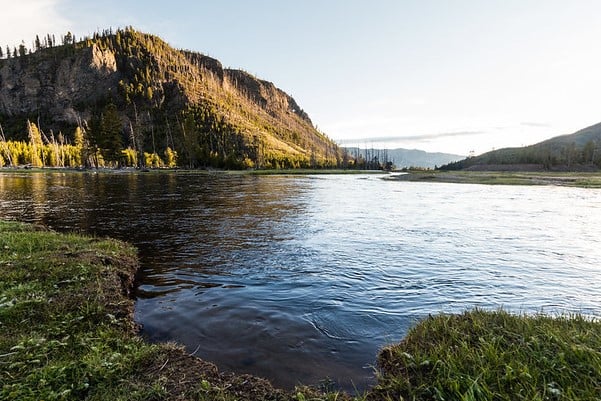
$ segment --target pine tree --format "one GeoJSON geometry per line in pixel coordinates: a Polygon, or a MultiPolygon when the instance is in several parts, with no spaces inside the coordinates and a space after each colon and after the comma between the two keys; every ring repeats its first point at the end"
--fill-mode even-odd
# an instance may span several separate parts
{"type": "Polygon", "coordinates": [[[19,49],[18,52],[20,57],[24,57],[27,53],[26,48],[24,43],[23,42],[19,45],[19,49]]]}
{"type": "Polygon", "coordinates": [[[79,148],[82,148],[84,145],[84,134],[82,129],[79,125],[75,130],[74,135],[74,145],[79,148]]]}
{"type": "Polygon", "coordinates": [[[41,47],[41,42],[39,37],[40,36],[36,35],[35,42],[35,47],[36,51],[40,50],[42,46],[41,47]]]}
{"type": "Polygon", "coordinates": [[[77,157],[74,164],[79,166],[84,165],[86,152],[84,144],[85,144],[84,135],[82,128],[78,126],[75,130],[74,135],[74,145],[76,149],[77,157]]]}
{"type": "Polygon", "coordinates": [[[99,166],[98,154],[102,136],[102,117],[96,113],[91,117],[88,129],[84,131],[84,150],[83,163],[87,166],[89,161],[97,169],[99,166]]]}
{"type": "Polygon", "coordinates": [[[112,103],[109,103],[105,108],[102,118],[102,152],[103,158],[107,161],[115,163],[118,165],[122,155],[123,146],[122,129],[122,122],[116,106],[112,103]]]}
{"type": "Polygon", "coordinates": [[[182,114],[184,121],[180,123],[178,118],[178,123],[180,127],[179,149],[182,151],[177,153],[182,155],[182,159],[181,163],[189,168],[198,167],[198,156],[201,150],[199,144],[199,134],[197,125],[193,113],[188,111],[182,114]]]}
{"type": "Polygon", "coordinates": [[[3,58],[4,56],[4,55],[2,47],[0,47],[0,58],[3,58]]]}
{"type": "Polygon", "coordinates": [[[43,156],[43,144],[40,130],[38,128],[35,123],[31,123],[28,119],[27,123],[29,138],[31,149],[31,157],[30,161],[32,166],[37,167],[43,167],[43,161],[40,157],[41,153],[43,156]]]}
{"type": "Polygon", "coordinates": [[[66,35],[62,38],[63,45],[67,45],[72,44],[73,40],[73,37],[70,31],[68,31],[66,35]]]}

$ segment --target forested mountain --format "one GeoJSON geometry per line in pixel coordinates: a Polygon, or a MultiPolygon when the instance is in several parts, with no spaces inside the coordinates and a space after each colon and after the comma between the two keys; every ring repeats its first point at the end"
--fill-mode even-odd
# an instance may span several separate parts
{"type": "Polygon", "coordinates": [[[314,127],[308,116],[292,98],[274,85],[243,71],[223,68],[219,61],[199,53],[174,49],[158,37],[127,28],[116,32],[106,31],[77,41],[70,33],[61,38],[60,46],[52,36],[35,39],[34,49],[28,50],[23,46],[1,53],[0,66],[0,164],[65,165],[137,165],[234,168],[331,167],[341,163],[342,154],[338,146],[314,127]]]}
{"type": "Polygon", "coordinates": [[[596,170],[601,168],[601,123],[576,131],[572,134],[559,136],[530,146],[517,148],[506,148],[488,152],[476,157],[472,157],[444,166],[440,169],[453,170],[461,169],[484,170],[506,169],[511,170],[572,170],[579,171],[596,170]]]}

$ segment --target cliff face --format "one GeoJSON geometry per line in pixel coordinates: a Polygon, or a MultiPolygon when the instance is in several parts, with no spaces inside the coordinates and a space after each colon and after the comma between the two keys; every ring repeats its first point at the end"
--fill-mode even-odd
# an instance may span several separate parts
{"type": "Polygon", "coordinates": [[[324,166],[334,163],[339,151],[335,144],[314,128],[310,119],[293,98],[270,82],[259,79],[243,71],[224,69],[218,60],[198,53],[173,49],[158,37],[138,32],[130,29],[61,46],[39,50],[32,54],[0,61],[0,120],[8,137],[23,138],[24,120],[39,121],[42,129],[61,131],[68,137],[76,125],[88,130],[93,116],[101,116],[107,104],[114,104],[119,112],[124,146],[130,138],[138,137],[138,143],[147,150],[157,152],[168,147],[174,148],[187,158],[190,165],[207,165],[209,160],[252,160],[257,165],[262,163],[273,164],[283,160],[282,166],[305,165],[320,160],[324,166]]]}
{"type": "Polygon", "coordinates": [[[45,57],[37,54],[31,55],[24,59],[16,58],[3,61],[0,71],[0,113],[9,117],[25,115],[48,114],[52,116],[51,122],[65,123],[74,125],[78,123],[79,115],[74,105],[93,102],[98,99],[105,97],[107,92],[117,85],[119,78],[114,54],[110,51],[100,49],[96,44],[79,51],[76,55],[61,58],[45,57]]]}

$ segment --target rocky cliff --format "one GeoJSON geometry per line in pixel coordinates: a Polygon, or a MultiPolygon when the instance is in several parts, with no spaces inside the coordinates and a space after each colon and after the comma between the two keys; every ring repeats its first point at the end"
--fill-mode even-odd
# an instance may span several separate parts
{"type": "Polygon", "coordinates": [[[100,141],[101,129],[94,131],[92,121],[106,117],[108,104],[118,110],[122,146],[143,147],[145,151],[160,153],[169,147],[176,150],[185,164],[192,167],[213,165],[222,166],[227,162],[237,166],[296,167],[314,165],[335,165],[340,152],[334,143],[315,129],[309,117],[290,96],[270,82],[259,79],[243,71],[224,69],[219,61],[199,53],[174,49],[158,37],[127,29],[87,38],[80,42],[39,49],[31,54],[0,60],[0,121],[8,138],[26,139],[26,120],[36,121],[44,131],[60,131],[69,139],[77,126],[90,134],[90,138],[100,141]]]}
{"type": "Polygon", "coordinates": [[[119,76],[114,53],[108,50],[101,50],[97,44],[82,49],[72,56],[62,57],[50,57],[46,54],[35,54],[19,59],[4,60],[0,69],[0,113],[6,117],[31,116],[42,114],[50,116],[47,122],[49,126],[76,125],[81,116],[87,117],[86,107],[80,107],[76,110],[77,106],[104,98],[118,84],[119,76]]]}

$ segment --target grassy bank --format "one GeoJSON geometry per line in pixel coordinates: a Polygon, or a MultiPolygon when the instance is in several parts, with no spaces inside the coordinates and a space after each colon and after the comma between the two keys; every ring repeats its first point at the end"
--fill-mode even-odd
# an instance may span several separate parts
{"type": "MultiPolygon", "coordinates": [[[[308,388],[300,388],[290,392],[274,389],[267,381],[250,376],[219,373],[215,366],[187,354],[179,346],[148,344],[137,336],[133,318],[133,302],[128,295],[138,266],[134,248],[117,241],[60,234],[29,225],[0,221],[0,400],[348,400],[349,396],[338,393],[325,394],[308,388]]],[[[380,371],[377,386],[355,400],[593,400],[601,397],[601,324],[577,316],[569,318],[529,317],[475,310],[462,315],[430,317],[417,324],[401,343],[383,349],[379,356],[380,371]]]]}
{"type": "Polygon", "coordinates": [[[385,179],[403,181],[426,182],[464,183],[473,184],[504,185],[552,185],[576,187],[591,188],[601,188],[601,173],[567,172],[535,172],[467,171],[411,171],[407,174],[385,176],[385,179]]]}
{"type": "Polygon", "coordinates": [[[258,175],[346,175],[369,174],[386,174],[386,172],[381,170],[366,170],[344,169],[280,169],[276,170],[252,170],[242,171],[243,174],[258,175]]]}
{"type": "Polygon", "coordinates": [[[178,345],[149,345],[136,335],[133,317],[133,302],[128,295],[137,266],[135,249],[114,240],[101,240],[74,235],[62,235],[28,225],[0,221],[0,400],[142,400],[217,399],[221,400],[290,399],[290,395],[272,388],[266,381],[251,377],[219,374],[215,366],[188,355],[178,345]]]}
{"type": "Polygon", "coordinates": [[[523,317],[501,312],[487,312],[475,310],[459,315],[429,317],[413,328],[401,343],[384,349],[379,356],[379,364],[382,371],[378,386],[372,392],[369,399],[400,400],[593,400],[601,400],[601,322],[594,322],[578,316],[553,318],[546,316],[523,317]]]}

